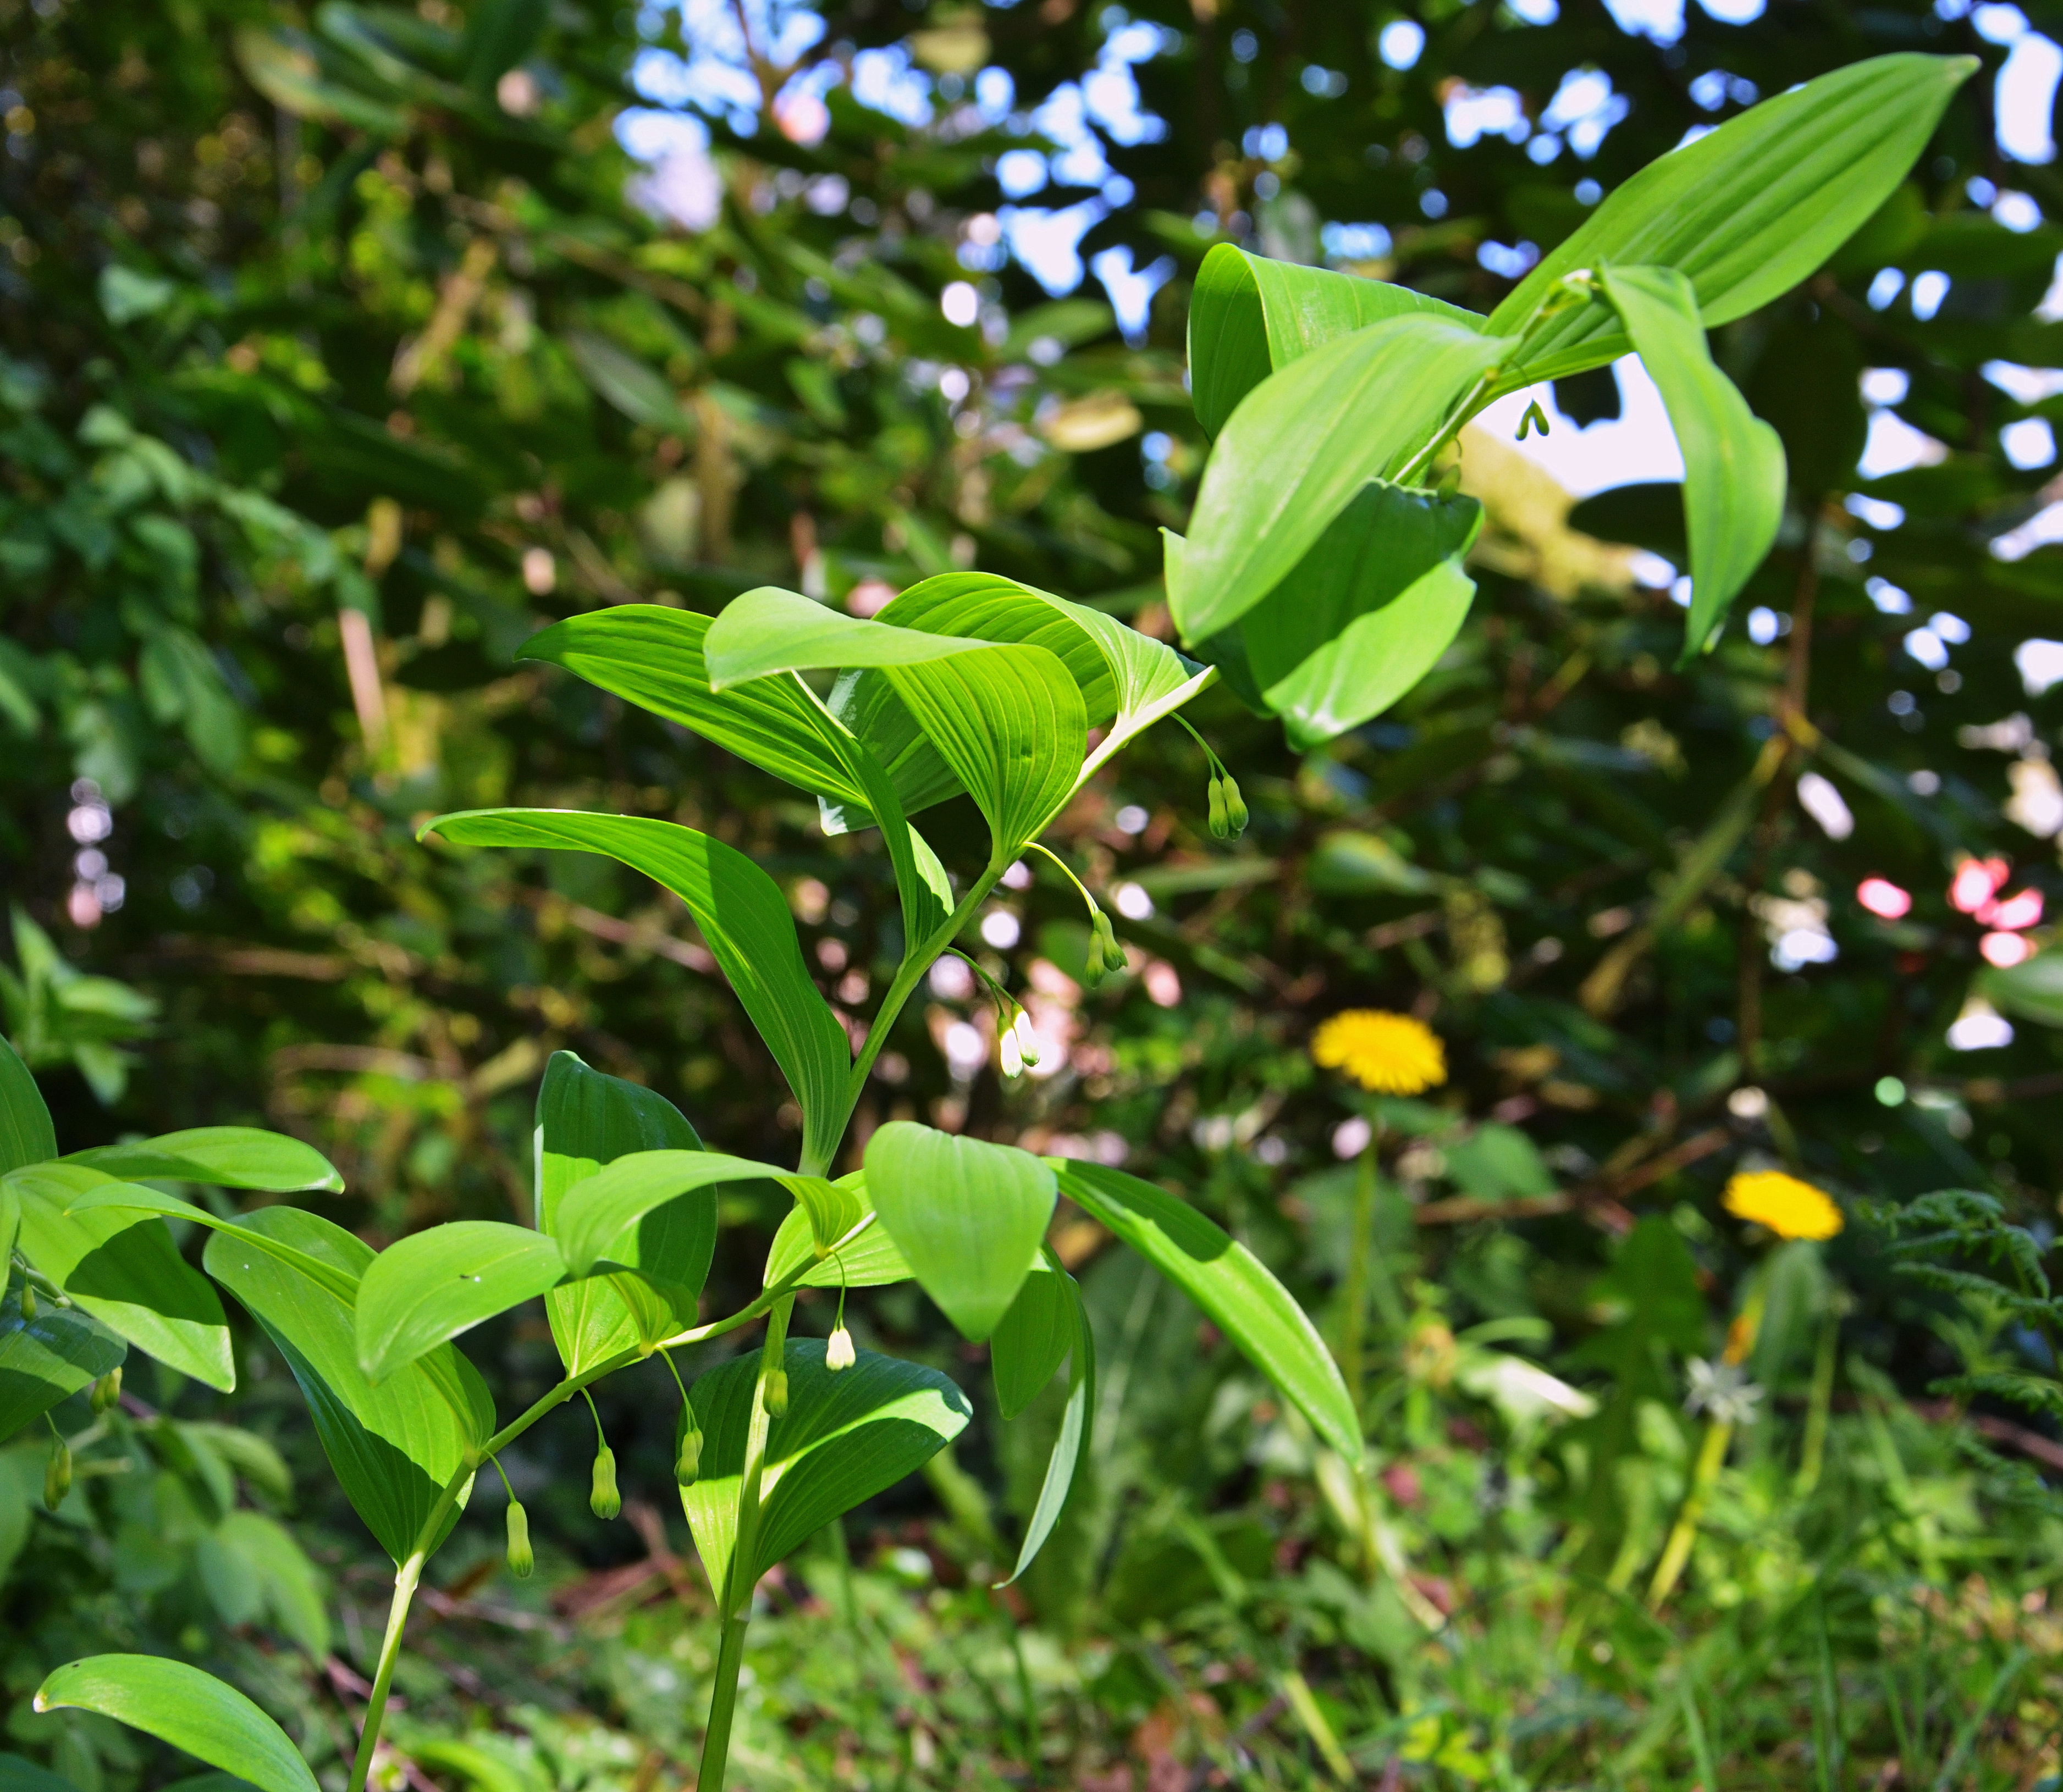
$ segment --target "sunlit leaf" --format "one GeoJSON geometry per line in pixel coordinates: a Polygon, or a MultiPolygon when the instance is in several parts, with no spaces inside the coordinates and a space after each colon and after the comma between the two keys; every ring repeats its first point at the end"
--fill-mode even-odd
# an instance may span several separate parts
{"type": "Polygon", "coordinates": [[[1221,242],[1206,253],[1192,295],[1188,328],[1192,397],[1197,420],[1208,435],[1216,435],[1244,396],[1273,372],[1317,347],[1372,323],[1410,313],[1431,314],[1467,329],[1480,329],[1482,317],[1406,287],[1265,256],[1221,242]]]}
{"type": "Polygon", "coordinates": [[[212,1284],[182,1260],[163,1220],[138,1220],[134,1211],[67,1211],[77,1198],[110,1180],[99,1171],[76,1164],[46,1163],[13,1172],[8,1179],[20,1203],[19,1247],[26,1258],[82,1308],[140,1350],[223,1392],[235,1387],[234,1358],[226,1318],[212,1284]]]}
{"type": "Polygon", "coordinates": [[[280,1727],[242,1692],[196,1667],[163,1657],[111,1653],[71,1662],[49,1674],[34,1697],[37,1712],[68,1708],[89,1711],[139,1729],[266,1792],[318,1792],[317,1782],[300,1751],[280,1727]]]}
{"type": "Polygon", "coordinates": [[[1250,391],[1229,420],[1207,464],[1184,553],[1169,569],[1170,609],[1185,641],[1204,642],[1230,625],[1282,583],[1371,478],[1393,478],[1434,439],[1458,402],[1514,346],[1506,338],[1482,334],[1437,317],[1410,314],[1374,324],[1302,356],[1250,391]]]}
{"type": "MultiPolygon", "coordinates": [[[[788,1378],[788,1408],[771,1423],[762,1481],[758,1546],[746,1587],[825,1525],[913,1473],[963,1429],[971,1415],[965,1397],[948,1378],[927,1366],[861,1351],[853,1367],[835,1373],[826,1368],[822,1340],[789,1340],[782,1358],[788,1378]]],[[[690,1400],[703,1436],[700,1477],[682,1492],[682,1504],[713,1589],[722,1597],[736,1541],[736,1509],[759,1365],[754,1352],[700,1376],[690,1388],[690,1400]]]]}
{"type": "MultiPolygon", "coordinates": [[[[884,1285],[912,1279],[909,1267],[887,1231],[877,1221],[826,1258],[818,1258],[814,1231],[807,1213],[798,1205],[786,1216],[770,1246],[762,1278],[763,1285],[772,1287],[799,1269],[806,1269],[798,1285],[830,1288],[855,1288],[884,1285]]],[[[838,1179],[840,1186],[850,1191],[859,1203],[862,1218],[874,1212],[862,1175],[856,1173],[838,1179]]]]}
{"type": "Polygon", "coordinates": [[[1350,1461],[1358,1461],[1363,1448],[1360,1424],[1333,1357],[1305,1311],[1257,1258],[1190,1204],[1148,1183],[1114,1169],[1074,1160],[1054,1159],[1060,1190],[1179,1287],[1311,1421],[1327,1444],[1350,1461]]]}
{"type": "Polygon", "coordinates": [[[1783,517],[1786,468],[1782,444],[1774,429],[1751,413],[1739,392],[1711,360],[1690,279],[1674,269],[1634,267],[1607,270],[1600,277],[1645,365],[1660,389],[1685,463],[1684,497],[1692,589],[1684,652],[1687,657],[1711,646],[1735,597],[1772,545],[1783,517]]]}
{"type": "Polygon", "coordinates": [[[977,1342],[988,1338],[1007,1313],[1036,1258],[1055,1205],[1055,1179],[1049,1167],[1027,1152],[898,1120],[879,1127],[867,1143],[865,1167],[867,1187],[882,1225],[894,1240],[915,1277],[964,1336],[977,1342]]]}
{"type": "MultiPolygon", "coordinates": [[[[493,1402],[476,1369],[447,1344],[375,1385],[358,1366],[352,1303],[255,1245],[249,1234],[262,1231],[358,1281],[376,1255],[362,1240],[316,1215],[284,1205],[254,1212],[239,1230],[217,1232],[203,1256],[207,1271],[260,1322],[300,1383],[325,1452],[344,1491],[383,1548],[398,1563],[411,1553],[442,1490],[493,1429],[493,1402]]],[[[457,1514],[454,1507],[434,1542],[448,1533],[457,1514]]]]}
{"type": "Polygon", "coordinates": [[[1594,299],[1549,316],[1543,312],[1564,277],[1577,271],[1642,264],[1676,267],[1690,279],[1706,326],[1714,327],[1759,308],[1812,273],[1885,202],[1924,148],[1954,90],[1980,66],[1975,58],[1900,53],[1850,64],[1767,100],[1700,138],[1658,158],[1618,187],[1583,225],[1548,254],[1490,315],[1490,332],[1526,333],[1526,346],[1501,383],[1508,390],[1603,364],[1628,352],[1628,339],[1611,307],[1594,299]]]}
{"type": "Polygon", "coordinates": [[[863,793],[820,738],[808,696],[791,681],[772,678],[747,681],[717,693],[710,687],[703,646],[712,619],[694,613],[653,605],[625,605],[569,618],[541,632],[525,644],[517,657],[549,661],[662,717],[687,727],[715,745],[830,802],[867,806],[863,793]]]}
{"type": "Polygon", "coordinates": [[[568,1268],[574,1276],[586,1276],[601,1262],[621,1262],[617,1252],[634,1247],[637,1234],[646,1216],[682,1197],[723,1183],[771,1179],[791,1190],[821,1180],[756,1162],[714,1152],[675,1150],[650,1150],[625,1154],[567,1189],[560,1201],[555,1222],[568,1268]]]}
{"type": "Polygon", "coordinates": [[[87,1166],[123,1180],[148,1179],[186,1181],[226,1187],[279,1192],[344,1191],[342,1175],[319,1152],[298,1139],[252,1127],[215,1127],[187,1130],[131,1143],[99,1147],[70,1154],[62,1161],[87,1166]]]}
{"type": "Polygon", "coordinates": [[[545,1292],[565,1278],[565,1264],[557,1242],[542,1233],[499,1222],[457,1220],[409,1235],[378,1254],[361,1275],[355,1309],[355,1333],[359,1365],[375,1384],[471,1328],[545,1292]]]}
{"type": "Polygon", "coordinates": [[[610,856],[658,881],[686,904],[738,997],[789,1081],[803,1111],[805,1153],[827,1163],[842,1130],[852,1052],[845,1031],[818,992],[804,964],[791,913],[778,886],[746,856],[697,830],[653,819],[547,810],[483,810],[440,817],[424,828],[459,844],[593,851],[610,856]]]}
{"type": "MultiPolygon", "coordinates": [[[[553,1289],[546,1296],[548,1315],[565,1366],[573,1374],[641,1342],[653,1342],[693,1323],[695,1302],[707,1275],[718,1230],[717,1189],[712,1186],[661,1205],[637,1223],[634,1237],[619,1235],[611,1244],[612,1256],[638,1274],[585,1277],[553,1289]]],[[[656,1091],[591,1069],[571,1051],[553,1054],[539,1091],[533,1136],[537,1225],[548,1235],[560,1236],[560,1205],[567,1190],[621,1156],[649,1149],[699,1150],[702,1142],[683,1115],[656,1091]]]]}
{"type": "MultiPolygon", "coordinates": [[[[1470,497],[1447,498],[1375,481],[1363,488],[1282,583],[1229,631],[1200,649],[1221,659],[1232,647],[1261,703],[1283,718],[1290,743],[1301,749],[1319,745],[1382,713],[1429,673],[1454,639],[1466,617],[1475,588],[1462,562],[1482,523],[1482,507],[1470,497]]],[[[1184,552],[1180,539],[1167,536],[1171,572],[1184,552]]]]}

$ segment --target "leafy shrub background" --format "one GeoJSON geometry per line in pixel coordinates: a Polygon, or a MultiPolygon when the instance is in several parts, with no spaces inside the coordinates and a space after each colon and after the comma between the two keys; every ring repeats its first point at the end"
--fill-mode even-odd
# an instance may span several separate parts
{"type": "MultiPolygon", "coordinates": [[[[333,1212],[373,1237],[441,1218],[509,1216],[527,1201],[531,1096],[561,1043],[678,1100],[705,1131],[762,1157],[793,1148],[762,1062],[679,913],[590,861],[459,859],[413,843],[422,815],[506,798],[666,814],[734,839],[788,882],[826,986],[879,974],[886,893],[765,780],[536,667],[511,665],[537,621],[670,591],[694,609],[766,579],[818,593],[899,587],[968,559],[1147,619],[1160,598],[1158,526],[1182,524],[1202,450],[1182,384],[1186,285],[1209,241],[1388,265],[1388,276],[1486,308],[1607,188],[1687,131],[1828,66],[1886,49],[1967,50],[1985,58],[1907,192],[1792,297],[1715,343],[1793,472],[1787,529],[1717,653],[1670,671],[1681,613],[1614,542],[1681,561],[1673,496],[1613,492],[1572,515],[1498,444],[1472,438],[1462,478],[1491,511],[1462,642],[1400,709],[1307,757],[1224,697],[1197,718],[1240,776],[1256,825],[1236,852],[1204,828],[1201,757],[1158,737],[1068,820],[1103,882],[1137,884],[1120,932],[1160,969],[1080,995],[1080,911],[1043,882],[1012,893],[991,949],[1070,1037],[1066,1070],[1008,1087],[953,1055],[979,1005],[939,990],[869,1099],[1031,1146],[1110,1151],[1172,1177],[1319,1301],[1334,1287],[1353,1191],[1333,1142],[1359,1105],[1309,1067],[1319,1019],[1349,1004],[1418,1005],[1447,1039],[1451,1088],[1379,1115],[1387,1140],[1373,1425],[1385,1464],[1376,1507],[1328,1497],[1308,1444],[1137,1271],[1089,1256],[1086,1284],[1106,1361],[1127,1365],[1099,1420],[1117,1448],[1021,1607],[1001,1606],[975,1565],[1002,1559],[1037,1477],[972,1431],[947,1467],[828,1538],[760,1630],[747,1782],[1001,1776],[1041,1737],[1046,1771],[1172,1786],[1178,1774],[1834,1784],[1900,1763],[1946,1786],[2056,1771],[2049,1316],[1940,1277],[1911,1278],[1890,1244],[1898,1210],[1945,1187],[1924,1261],[1963,1272],[2040,1260],[2058,1183],[2043,1102],[2061,1083],[2040,974],[1981,967],[1981,928],[1948,901],[1959,855],[2011,862],[2009,890],[2057,887],[2040,817],[2056,698],[2033,693],[2017,644],[2058,630],[2057,549],[1992,546],[2041,513],[2049,468],[2011,460],[2003,436],[2053,411],[2049,170],[1997,147],[1992,76],[2016,27],[1996,10],[1886,6],[1642,33],[1590,6],[833,10],[806,68],[907,43],[933,121],[909,127],[827,90],[828,135],[749,133],[747,97],[786,71],[748,66],[711,125],[722,207],[694,232],[655,222],[625,197],[636,173],[609,127],[652,47],[686,47],[672,19],[561,6],[14,5],[0,14],[0,760],[14,978],[8,1026],[73,1140],[256,1121],[300,1131],[346,1171],[333,1212]],[[1685,1588],[1657,1621],[1639,1599],[1697,1443],[1686,1360],[1712,1357],[1749,1268],[1767,1254],[1721,1214],[1724,1176],[1744,1161],[1783,1162],[1842,1195],[1850,1228],[1824,1253],[1793,1248],[1773,1281],[1755,1379],[1769,1392],[1708,1507],[1685,1588]],[[1107,212],[1082,251],[1172,259],[1131,341],[1092,286],[1056,300],[1000,245],[1003,159],[1049,148],[1030,113],[1059,83],[1122,90],[1155,119],[1116,122],[1023,203],[1107,212]],[[1595,1416],[1560,1427],[1484,1393],[1487,1356],[1521,1356],[1582,1385],[1595,1416]],[[1893,416],[1943,444],[1928,465],[1865,481],[1861,448],[1893,416]],[[2016,1022],[2010,1045],[1946,1044],[1974,986],[2016,1022]],[[1508,85],[1528,143],[1454,126],[1508,85]],[[1854,821],[1839,840],[1795,796],[1808,772],[1830,781],[1854,821]],[[1915,897],[1891,922],[1855,902],[1881,876],[1915,897]],[[1773,964],[1785,934],[1832,940],[1832,962],[1773,964]],[[1527,149],[1583,97],[1599,102],[1538,162],[1527,149]],[[940,295],[975,287],[976,321],[949,322],[940,295]],[[1948,276],[1938,311],[1913,309],[1918,275],[1948,276]]],[[[365,1538],[324,1485],[297,1401],[256,1348],[233,1404],[140,1375],[72,1506],[32,1517],[41,1469],[0,1456],[10,1740],[85,1791],[157,1782],[135,1745],[99,1724],[34,1718],[25,1694],[89,1647],[165,1646],[223,1665],[258,1696],[348,1742],[352,1668],[380,1595],[365,1538]],[[301,1594],[229,1592],[210,1549],[260,1559],[292,1473],[211,1424],[269,1438],[302,1471],[298,1533],[334,1595],[334,1666],[301,1594]]],[[[588,1517],[541,1432],[531,1485],[556,1606],[497,1573],[491,1521],[454,1546],[400,1744],[438,1782],[651,1786],[691,1754],[706,1607],[680,1525],[588,1517]]],[[[633,1387],[604,1412],[633,1492],[662,1512],[670,1436],[633,1387]]],[[[540,1392],[549,1347],[521,1321],[484,1352],[506,1399],[540,1392]]],[[[862,1328],[961,1363],[907,1293],[855,1305],[862,1328]]],[[[716,1273],[743,1283],[775,1215],[734,1214],[716,1273]]],[[[1556,396],[1574,418],[1610,400],[1595,379],[1556,396]]]]}

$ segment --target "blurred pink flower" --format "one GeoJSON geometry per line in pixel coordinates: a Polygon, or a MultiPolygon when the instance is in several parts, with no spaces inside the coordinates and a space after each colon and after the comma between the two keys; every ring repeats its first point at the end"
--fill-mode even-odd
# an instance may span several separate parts
{"type": "Polygon", "coordinates": [[[1981,861],[1973,858],[1963,860],[1956,870],[1950,889],[1950,902],[1960,912],[1977,915],[1989,905],[2010,873],[2007,861],[1999,857],[1981,861]]]}
{"type": "Polygon", "coordinates": [[[1990,906],[1989,913],[1981,913],[1980,918],[1993,928],[2011,931],[2032,927],[2041,922],[2043,912],[2043,898],[2041,892],[2030,887],[1990,906]]]}
{"type": "Polygon", "coordinates": [[[1995,931],[1985,934],[1980,942],[1979,950],[1987,962],[1997,968],[2009,968],[2023,962],[2034,954],[2036,948],[2033,943],[2021,934],[1995,931]]]}
{"type": "Polygon", "coordinates": [[[1912,908],[1912,898],[1908,892],[1883,878],[1874,876],[1864,880],[1856,890],[1857,900],[1866,910],[1884,919],[1894,920],[1904,918],[1912,908]]]}

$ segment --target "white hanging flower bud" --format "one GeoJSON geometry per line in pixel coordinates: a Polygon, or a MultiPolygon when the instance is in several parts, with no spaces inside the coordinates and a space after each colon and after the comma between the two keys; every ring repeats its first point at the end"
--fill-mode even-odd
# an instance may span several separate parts
{"type": "Polygon", "coordinates": [[[826,1344],[825,1360],[826,1368],[832,1372],[840,1372],[852,1367],[856,1361],[856,1352],[850,1331],[841,1323],[830,1333],[826,1344]]]}
{"type": "Polygon", "coordinates": [[[999,1050],[1002,1074],[1007,1078],[1015,1079],[1021,1075],[1024,1068],[1024,1062],[1018,1035],[1014,1027],[1002,1030],[999,1036],[999,1050]]]}

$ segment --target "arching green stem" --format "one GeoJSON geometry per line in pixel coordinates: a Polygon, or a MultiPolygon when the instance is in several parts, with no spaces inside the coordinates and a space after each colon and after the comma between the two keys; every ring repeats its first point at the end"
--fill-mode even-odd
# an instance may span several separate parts
{"type": "Polygon", "coordinates": [[[719,1604],[722,1625],[710,1711],[697,1781],[698,1792],[723,1792],[745,1638],[757,1577],[754,1571],[761,1512],[761,1491],[771,1418],[766,1405],[770,1374],[783,1367],[786,1328],[793,1304],[792,1296],[782,1299],[770,1312],[762,1348],[738,1494],[734,1540],[719,1604]]]}

